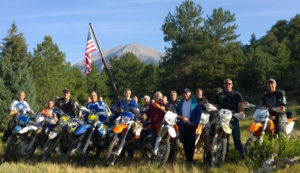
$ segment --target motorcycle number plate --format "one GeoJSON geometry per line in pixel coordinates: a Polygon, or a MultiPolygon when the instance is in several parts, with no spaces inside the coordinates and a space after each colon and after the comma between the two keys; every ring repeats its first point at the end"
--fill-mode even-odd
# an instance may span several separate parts
{"type": "Polygon", "coordinates": [[[60,119],[65,122],[67,122],[69,118],[67,117],[69,116],[62,116],[60,119]]]}
{"type": "Polygon", "coordinates": [[[95,115],[90,114],[88,117],[88,120],[90,120],[94,121],[98,119],[98,117],[99,116],[95,115]]]}

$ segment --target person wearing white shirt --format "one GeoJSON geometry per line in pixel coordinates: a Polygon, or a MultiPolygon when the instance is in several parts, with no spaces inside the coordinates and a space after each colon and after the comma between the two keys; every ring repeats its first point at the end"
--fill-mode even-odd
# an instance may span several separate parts
{"type": "Polygon", "coordinates": [[[12,133],[13,128],[17,125],[18,119],[19,118],[15,115],[21,111],[22,111],[30,114],[31,116],[33,112],[30,107],[28,103],[24,100],[25,98],[25,92],[23,91],[21,91],[18,96],[18,100],[13,101],[10,106],[9,109],[9,111],[14,113],[13,117],[12,118],[8,123],[7,131],[6,129],[2,138],[2,142],[6,142],[8,138],[12,133]]]}
{"type": "Polygon", "coordinates": [[[183,92],[183,97],[184,99],[179,102],[177,109],[177,113],[185,118],[185,121],[184,121],[180,119],[179,122],[179,127],[181,138],[183,145],[185,153],[186,161],[191,162],[193,162],[193,159],[195,147],[195,135],[196,129],[199,123],[202,111],[201,112],[201,107],[197,100],[196,99],[191,97],[191,93],[190,89],[186,88],[183,92]]]}

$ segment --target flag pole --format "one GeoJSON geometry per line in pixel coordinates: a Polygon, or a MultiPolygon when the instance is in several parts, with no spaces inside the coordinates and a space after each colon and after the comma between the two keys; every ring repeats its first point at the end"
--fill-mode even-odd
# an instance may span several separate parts
{"type": "Polygon", "coordinates": [[[117,100],[119,100],[119,96],[118,91],[112,77],[111,73],[109,69],[106,61],[103,55],[99,44],[96,36],[93,29],[92,24],[93,23],[89,23],[91,30],[97,45],[99,51],[105,68],[110,80],[114,90],[117,100]]]}

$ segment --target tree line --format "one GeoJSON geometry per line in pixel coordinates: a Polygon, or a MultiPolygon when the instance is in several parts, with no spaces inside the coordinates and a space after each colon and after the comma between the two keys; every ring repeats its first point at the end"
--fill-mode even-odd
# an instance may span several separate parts
{"type": "MultiPolygon", "coordinates": [[[[295,98],[300,95],[300,15],[298,14],[290,20],[279,20],[267,31],[265,36],[258,38],[253,33],[248,44],[242,44],[237,38],[241,35],[236,32],[235,14],[222,8],[214,9],[211,15],[204,17],[201,4],[196,4],[192,1],[186,0],[176,7],[175,11],[167,15],[161,28],[164,40],[169,46],[165,47],[166,55],[161,58],[158,66],[152,63],[148,65],[140,61],[136,55],[129,53],[119,57],[116,56],[110,59],[110,69],[120,94],[126,88],[132,89],[132,95],[136,95],[140,98],[146,94],[152,96],[155,91],[160,90],[167,96],[172,89],[180,92],[183,88],[188,87],[193,91],[197,88],[202,88],[207,95],[212,97],[216,88],[222,86],[224,78],[231,78],[234,82],[235,89],[250,97],[257,93],[262,94],[266,80],[271,77],[276,79],[279,87],[295,98]]],[[[6,128],[8,108],[12,100],[16,99],[19,91],[26,91],[26,99],[35,110],[45,106],[46,101],[62,96],[63,88],[70,88],[73,99],[84,105],[90,91],[97,91],[109,105],[116,103],[109,79],[104,70],[100,72],[95,63],[92,63],[92,71],[86,78],[78,67],[73,67],[65,60],[66,55],[52,39],[49,35],[45,36],[43,41],[36,46],[32,52],[28,51],[25,37],[22,32],[18,31],[16,23],[14,21],[6,37],[2,39],[0,57],[0,129],[6,128]]]]}

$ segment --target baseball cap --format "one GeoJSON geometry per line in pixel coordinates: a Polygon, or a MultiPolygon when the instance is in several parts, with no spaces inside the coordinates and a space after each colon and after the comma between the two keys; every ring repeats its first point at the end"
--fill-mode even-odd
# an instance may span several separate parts
{"type": "Polygon", "coordinates": [[[185,88],[183,91],[183,93],[191,92],[192,91],[188,88],[185,88]]]}
{"type": "Polygon", "coordinates": [[[270,82],[276,83],[276,80],[272,78],[269,78],[267,81],[267,83],[270,82]]]}

